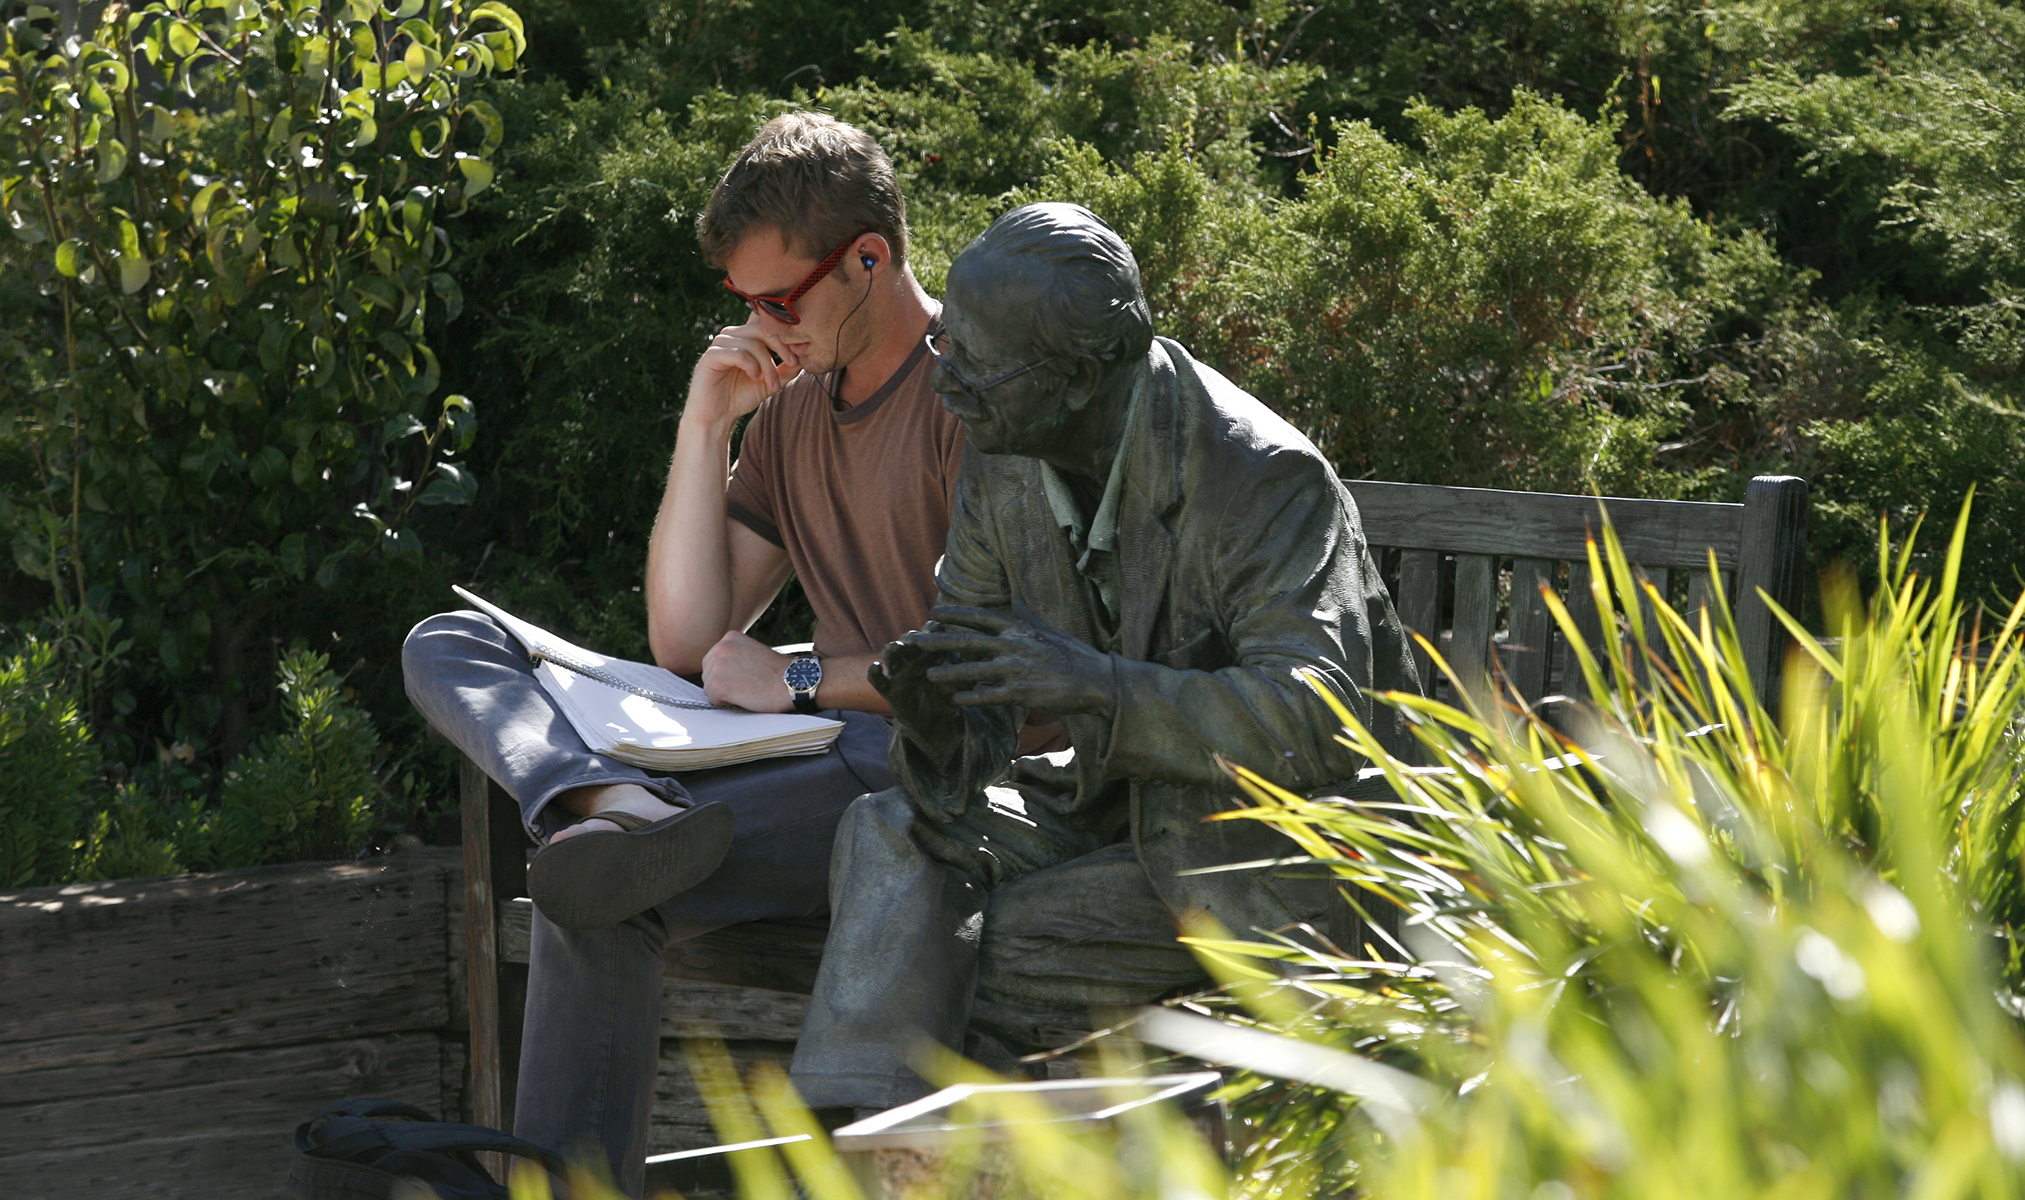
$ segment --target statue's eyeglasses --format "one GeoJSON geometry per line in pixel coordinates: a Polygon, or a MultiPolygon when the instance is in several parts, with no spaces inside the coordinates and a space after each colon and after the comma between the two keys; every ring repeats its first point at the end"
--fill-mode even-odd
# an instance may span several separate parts
{"type": "Polygon", "coordinates": [[[864,230],[853,235],[823,258],[802,282],[785,296],[769,296],[748,294],[735,286],[728,275],[723,280],[725,287],[742,300],[757,314],[762,313],[784,324],[797,325],[802,321],[793,306],[822,279],[837,267],[856,240],[873,230],[864,230]]]}
{"type": "Polygon", "coordinates": [[[982,403],[984,392],[1057,359],[1061,355],[1052,355],[1032,363],[1021,366],[983,382],[974,382],[964,376],[947,355],[951,342],[946,329],[929,332],[925,339],[928,350],[937,363],[966,394],[982,403]]]}

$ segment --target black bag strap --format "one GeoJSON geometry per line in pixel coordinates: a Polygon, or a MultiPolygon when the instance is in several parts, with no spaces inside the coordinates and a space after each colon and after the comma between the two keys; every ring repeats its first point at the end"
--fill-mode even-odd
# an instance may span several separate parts
{"type": "Polygon", "coordinates": [[[384,1154],[409,1151],[427,1152],[492,1151],[532,1158],[558,1173],[564,1170],[564,1161],[550,1150],[488,1127],[428,1121],[415,1123],[373,1120],[361,1117],[341,1116],[330,1118],[310,1134],[310,1144],[298,1143],[302,1153],[319,1158],[366,1161],[378,1166],[384,1154]]]}
{"type": "Polygon", "coordinates": [[[509,1200],[509,1188],[495,1180],[474,1162],[465,1162],[438,1154],[405,1150],[388,1153],[372,1165],[392,1176],[417,1181],[429,1186],[437,1196],[454,1200],[509,1200]]]}
{"type": "Polygon", "coordinates": [[[399,1118],[417,1122],[435,1123],[434,1114],[417,1106],[394,1100],[375,1097],[353,1097],[333,1103],[296,1128],[295,1139],[297,1150],[307,1152],[319,1127],[331,1119],[344,1117],[361,1118],[399,1118]]]}

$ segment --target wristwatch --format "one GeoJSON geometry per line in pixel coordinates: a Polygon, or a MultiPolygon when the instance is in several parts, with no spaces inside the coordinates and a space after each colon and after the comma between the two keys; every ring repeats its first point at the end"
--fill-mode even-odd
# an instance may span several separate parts
{"type": "Polygon", "coordinates": [[[820,711],[816,701],[816,693],[823,676],[821,661],[816,655],[808,653],[794,655],[784,671],[784,681],[792,696],[795,712],[812,715],[820,711]]]}

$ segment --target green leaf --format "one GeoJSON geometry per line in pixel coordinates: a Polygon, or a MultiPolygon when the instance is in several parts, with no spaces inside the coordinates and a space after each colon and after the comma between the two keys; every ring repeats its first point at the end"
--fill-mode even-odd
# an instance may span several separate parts
{"type": "Polygon", "coordinates": [[[378,139],[378,128],[374,113],[374,105],[370,94],[361,88],[345,98],[343,113],[358,122],[358,129],[347,148],[354,150],[365,149],[378,139]]]}
{"type": "Polygon", "coordinates": [[[412,387],[415,394],[425,397],[433,393],[440,384],[441,378],[440,364],[434,352],[426,345],[418,344],[416,349],[424,361],[424,368],[417,381],[412,387]]]}
{"type": "Polygon", "coordinates": [[[460,286],[454,278],[446,272],[437,271],[431,275],[431,288],[444,302],[444,320],[455,321],[463,312],[464,302],[460,286]]]}
{"type": "Polygon", "coordinates": [[[466,180],[463,192],[466,197],[473,196],[487,189],[493,182],[495,170],[492,164],[482,159],[471,155],[460,153],[457,157],[457,165],[466,180]]]}
{"type": "Polygon", "coordinates": [[[132,294],[144,287],[150,276],[151,265],[141,248],[137,226],[129,219],[122,217],[118,228],[119,244],[118,257],[121,290],[125,294],[132,294]]]}
{"type": "Polygon", "coordinates": [[[67,277],[76,278],[80,273],[80,244],[76,238],[69,238],[58,244],[55,251],[55,266],[59,273],[67,277]]]}
{"type": "Polygon", "coordinates": [[[450,143],[451,127],[448,118],[439,115],[410,129],[410,144],[418,154],[432,158],[439,157],[450,143]],[[433,134],[433,142],[427,138],[426,134],[433,134]]]}
{"type": "Polygon", "coordinates": [[[502,144],[504,133],[504,121],[497,109],[486,101],[474,101],[464,106],[463,113],[477,119],[482,127],[484,136],[478,157],[488,157],[502,144]]]}
{"type": "Polygon", "coordinates": [[[125,171],[128,161],[128,152],[123,142],[113,136],[100,139],[98,146],[98,163],[95,176],[98,183],[105,184],[117,180],[125,171]]]}
{"type": "Polygon", "coordinates": [[[436,468],[436,475],[418,498],[418,503],[427,506],[451,505],[460,506],[474,502],[477,492],[477,483],[474,476],[458,467],[447,463],[439,463],[436,468]]]}
{"type": "Polygon", "coordinates": [[[118,261],[121,291],[125,294],[131,295],[142,289],[147,283],[151,275],[151,264],[147,259],[137,256],[120,255],[118,261]]]}
{"type": "Polygon", "coordinates": [[[418,186],[410,190],[402,203],[401,213],[403,226],[411,240],[422,238],[428,227],[430,190],[425,187],[418,186]]]}
{"type": "Polygon", "coordinates": [[[303,533],[297,532],[284,537],[278,551],[279,564],[282,571],[290,577],[299,580],[305,576],[307,561],[307,539],[303,533]]]}
{"type": "Polygon", "coordinates": [[[521,18],[516,11],[498,0],[488,0],[471,10],[471,21],[475,24],[480,18],[490,18],[505,27],[512,37],[516,57],[524,55],[526,44],[524,26],[521,18]]]}
{"type": "Polygon", "coordinates": [[[396,559],[419,559],[422,554],[422,544],[418,532],[412,529],[402,530],[394,530],[388,529],[382,535],[381,550],[386,557],[396,559]]]}
{"type": "Polygon", "coordinates": [[[174,21],[169,26],[167,34],[169,48],[179,58],[187,58],[199,49],[200,41],[194,28],[187,21],[174,21]]]}
{"type": "Polygon", "coordinates": [[[404,21],[414,16],[423,9],[423,0],[401,0],[397,10],[381,9],[382,15],[390,19],[398,21],[404,21]]]}
{"type": "Polygon", "coordinates": [[[408,71],[410,77],[419,80],[434,72],[440,66],[442,59],[440,53],[418,41],[411,41],[402,60],[408,71]]]}
{"type": "Polygon", "coordinates": [[[146,140],[159,144],[168,141],[177,134],[177,125],[174,116],[168,109],[151,104],[145,110],[145,126],[143,135],[146,140]]]}
{"type": "Polygon", "coordinates": [[[288,479],[290,468],[288,456],[274,445],[266,445],[249,461],[248,474],[255,486],[263,490],[274,487],[288,479]]]}
{"type": "Polygon", "coordinates": [[[192,201],[190,210],[193,222],[201,226],[209,225],[207,219],[211,205],[225,186],[223,182],[213,182],[201,188],[192,201]]]}

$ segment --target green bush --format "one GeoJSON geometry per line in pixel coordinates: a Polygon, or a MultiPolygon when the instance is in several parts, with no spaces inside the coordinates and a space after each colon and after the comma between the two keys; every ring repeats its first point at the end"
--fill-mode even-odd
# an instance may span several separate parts
{"type": "Polygon", "coordinates": [[[362,0],[307,5],[286,0],[148,2],[84,12],[82,28],[47,7],[13,7],[0,38],[0,212],[11,230],[0,259],[35,290],[10,289],[7,336],[0,340],[0,455],[29,469],[6,473],[0,525],[15,567],[56,593],[56,617],[119,619],[135,657],[91,715],[126,759],[157,738],[197,745],[218,763],[251,744],[265,669],[257,652],[309,593],[336,588],[347,564],[364,556],[415,557],[414,508],[467,503],[476,482],[455,458],[474,433],[468,400],[442,395],[434,334],[462,306],[443,225],[491,183],[503,129],[493,108],[468,96],[472,81],[512,66],[524,41],[517,16],[502,2],[405,4],[393,20],[362,0]]]}
{"type": "Polygon", "coordinates": [[[69,881],[74,843],[100,761],[74,695],[63,680],[52,647],[32,642],[23,651],[0,663],[0,887],[36,886],[69,881]]]}
{"type": "Polygon", "coordinates": [[[226,771],[219,807],[205,829],[203,855],[210,867],[218,869],[300,860],[322,860],[351,857],[364,847],[377,817],[383,791],[375,770],[379,741],[370,719],[344,697],[342,683],[321,654],[295,650],[282,660],[280,688],[293,726],[268,737],[226,771]]]}
{"type": "Polygon", "coordinates": [[[87,815],[69,880],[84,881],[155,877],[184,873],[193,852],[201,854],[207,840],[201,799],[170,807],[141,787],[128,783],[117,788],[106,805],[87,815]]]}

